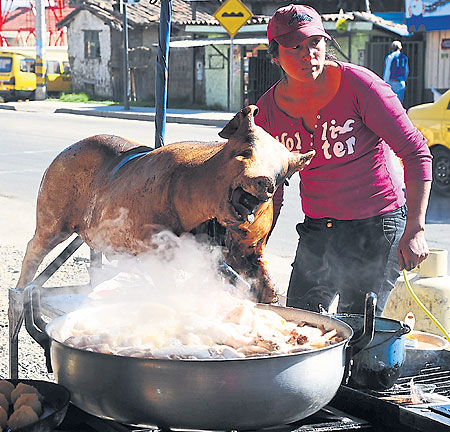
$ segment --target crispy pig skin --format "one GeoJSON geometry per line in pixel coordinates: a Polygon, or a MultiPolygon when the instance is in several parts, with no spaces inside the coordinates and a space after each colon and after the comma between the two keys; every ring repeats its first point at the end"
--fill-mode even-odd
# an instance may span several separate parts
{"type": "Polygon", "coordinates": [[[305,167],[315,154],[312,150],[306,154],[292,153],[253,122],[258,107],[250,106],[240,110],[219,134],[226,142],[180,142],[153,149],[116,136],[99,135],[84,139],[63,150],[48,167],[42,180],[38,196],[36,230],[27,247],[17,288],[22,289],[32,280],[38,267],[46,255],[59,244],[76,232],[93,250],[109,255],[120,254],[139,255],[151,248],[151,236],[157,231],[167,229],[178,235],[196,230],[208,221],[215,220],[225,229],[225,248],[228,252],[226,259],[237,272],[252,281],[252,290],[257,301],[270,303],[276,300],[275,287],[269,275],[264,257],[265,244],[272,225],[272,198],[276,189],[284,180],[305,167]]]}

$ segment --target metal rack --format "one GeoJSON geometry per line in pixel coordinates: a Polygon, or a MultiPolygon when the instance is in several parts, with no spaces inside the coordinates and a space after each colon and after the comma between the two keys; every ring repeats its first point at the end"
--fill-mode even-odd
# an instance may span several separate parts
{"type": "Polygon", "coordinates": [[[438,365],[424,367],[418,374],[400,377],[392,387],[383,391],[362,390],[341,386],[331,405],[337,408],[366,419],[383,430],[396,431],[446,432],[450,430],[450,404],[446,402],[450,397],[450,351],[443,351],[438,365]],[[435,385],[433,393],[442,397],[442,402],[413,404],[407,399],[411,394],[411,380],[415,385],[422,384],[435,385]]]}
{"type": "MultiPolygon", "coordinates": [[[[8,313],[9,327],[9,370],[10,378],[18,379],[18,369],[19,332],[22,326],[24,317],[23,298],[23,294],[24,290],[9,288],[9,309],[8,313]]],[[[42,286],[73,254],[84,242],[78,235],[30,284],[41,288],[43,293],[42,297],[47,297],[57,294],[66,294],[75,291],[89,293],[92,288],[91,283],[82,286],[72,287],[60,287],[42,288],[42,286]]],[[[102,265],[102,254],[95,252],[91,248],[90,253],[90,267],[100,268],[102,265]]],[[[58,311],[47,309],[50,315],[57,315],[58,311]]]]}

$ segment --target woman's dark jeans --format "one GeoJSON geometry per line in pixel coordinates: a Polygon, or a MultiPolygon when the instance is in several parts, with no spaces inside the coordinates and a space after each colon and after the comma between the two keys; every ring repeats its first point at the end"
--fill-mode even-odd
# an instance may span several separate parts
{"type": "Polygon", "coordinates": [[[397,248],[406,224],[406,206],[388,213],[367,219],[346,221],[329,218],[316,219],[305,217],[304,222],[297,225],[297,230],[300,236],[288,290],[287,306],[296,307],[317,312],[320,303],[326,310],[337,293],[340,297],[338,311],[342,313],[363,313],[366,292],[374,292],[378,295],[377,316],[381,315],[389,295],[400,274],[397,257],[397,248]]]}

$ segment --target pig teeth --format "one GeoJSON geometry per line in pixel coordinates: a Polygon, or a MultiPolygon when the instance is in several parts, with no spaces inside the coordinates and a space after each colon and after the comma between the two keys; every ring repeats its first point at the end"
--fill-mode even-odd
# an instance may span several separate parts
{"type": "Polygon", "coordinates": [[[255,218],[254,214],[248,214],[247,219],[250,224],[254,222],[255,218]]]}

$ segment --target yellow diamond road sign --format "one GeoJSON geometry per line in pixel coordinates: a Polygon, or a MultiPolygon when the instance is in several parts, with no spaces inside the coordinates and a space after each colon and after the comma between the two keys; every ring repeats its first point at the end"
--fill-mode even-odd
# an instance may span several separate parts
{"type": "Polygon", "coordinates": [[[227,0],[213,15],[225,29],[232,38],[239,30],[252,16],[252,14],[248,8],[239,0],[227,0]]]}

